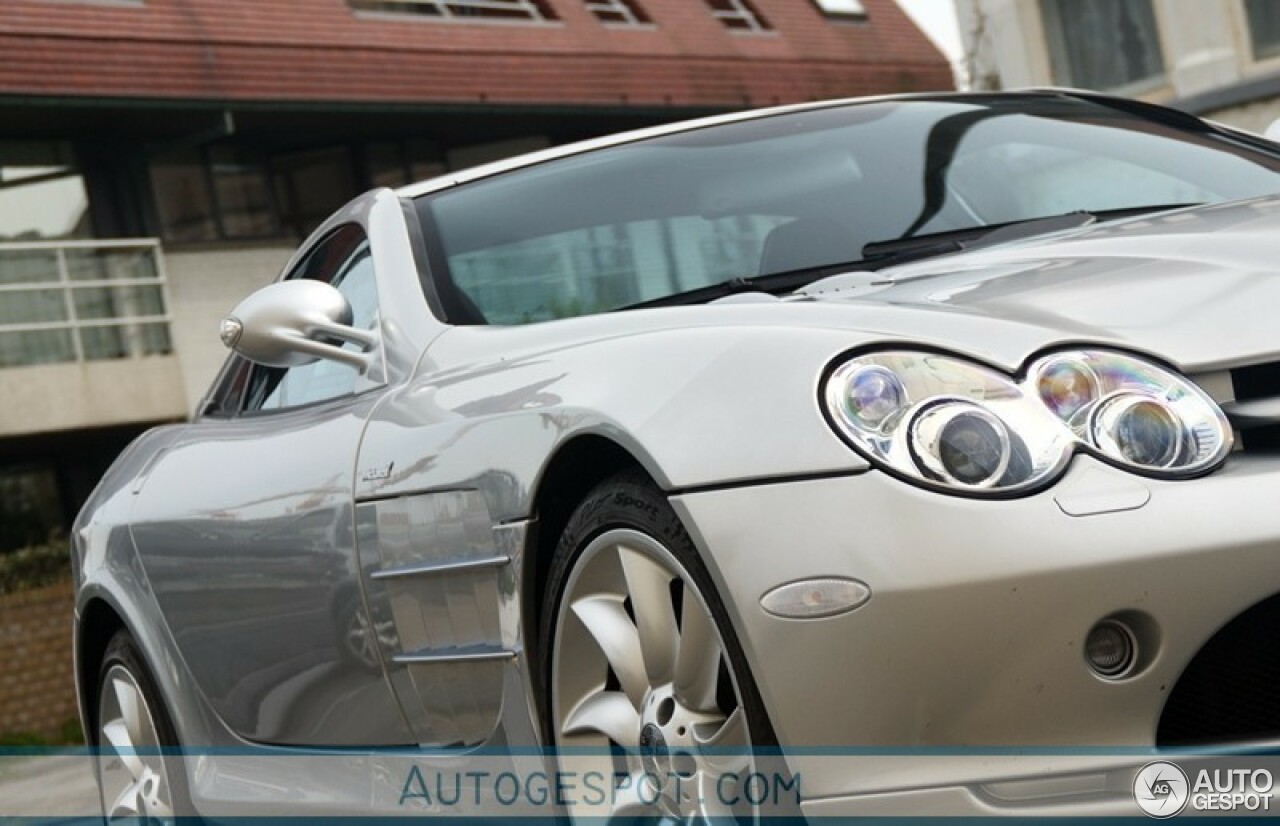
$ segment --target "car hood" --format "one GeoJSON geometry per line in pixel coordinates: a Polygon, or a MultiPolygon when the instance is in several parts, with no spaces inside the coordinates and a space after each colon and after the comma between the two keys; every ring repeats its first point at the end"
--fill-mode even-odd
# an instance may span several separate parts
{"type": "Polygon", "coordinates": [[[824,280],[803,291],[819,302],[872,303],[978,316],[1040,328],[1062,340],[1117,343],[1159,355],[1188,370],[1203,370],[1280,359],[1280,196],[1176,211],[1107,223],[998,246],[939,257],[870,274],[856,274],[824,280]]]}

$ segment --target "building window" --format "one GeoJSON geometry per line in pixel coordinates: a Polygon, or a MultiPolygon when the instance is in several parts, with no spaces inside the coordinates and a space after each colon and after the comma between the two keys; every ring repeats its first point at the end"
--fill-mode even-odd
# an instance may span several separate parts
{"type": "Polygon", "coordinates": [[[213,193],[222,235],[230,239],[246,239],[270,237],[279,234],[268,185],[264,157],[249,149],[232,145],[221,145],[210,148],[208,158],[213,193]]]}
{"type": "Polygon", "coordinates": [[[556,20],[554,13],[542,0],[348,0],[351,7],[357,11],[410,14],[443,20],[455,20],[463,22],[494,21],[499,22],[547,22],[556,20]]]}
{"type": "Polygon", "coordinates": [[[219,235],[213,208],[210,186],[202,155],[196,149],[168,155],[151,162],[150,174],[162,235],[167,242],[186,243],[216,240],[219,235]]]}
{"type": "Polygon", "coordinates": [[[747,0],[705,0],[713,16],[720,21],[723,26],[731,31],[746,32],[761,32],[771,30],[771,26],[747,0]]]}
{"type": "Polygon", "coordinates": [[[1151,0],[1040,0],[1054,80],[1058,84],[1091,89],[1110,90],[1144,83],[1163,76],[1164,64],[1151,0]]]}
{"type": "Polygon", "coordinates": [[[394,188],[437,177],[451,171],[540,149],[551,145],[545,136],[530,136],[518,139],[447,148],[429,139],[390,139],[271,153],[259,148],[226,142],[168,153],[151,160],[150,177],[160,237],[170,244],[192,244],[259,239],[304,238],[339,208],[368,188],[385,187],[394,188]]]}
{"type": "Polygon", "coordinates": [[[206,151],[191,149],[159,158],[151,164],[151,180],[163,237],[170,242],[198,242],[226,239],[264,238],[279,235],[264,162],[261,156],[243,148],[223,145],[213,147],[206,151]]]}
{"type": "Polygon", "coordinates": [[[861,0],[813,0],[825,16],[835,19],[856,20],[866,20],[866,11],[861,0]]]}
{"type": "Polygon", "coordinates": [[[0,368],[71,362],[134,358],[171,353],[169,326],[158,247],[155,241],[110,241],[35,242],[0,245],[0,368]]]}
{"type": "Polygon", "coordinates": [[[306,237],[336,209],[351,198],[356,191],[350,150],[344,146],[275,156],[272,161],[276,198],[285,232],[296,237],[306,237]]]}
{"type": "Polygon", "coordinates": [[[639,26],[648,24],[650,21],[641,8],[631,0],[585,0],[585,7],[593,13],[600,22],[607,26],[639,26]]]}
{"type": "Polygon", "coordinates": [[[1253,57],[1258,60],[1280,56],[1280,5],[1273,0],[1246,0],[1246,7],[1253,57]]]}
{"type": "Polygon", "coordinates": [[[414,139],[405,141],[386,140],[367,143],[363,149],[363,158],[369,186],[394,188],[440,176],[448,170],[441,149],[431,141],[414,139]]]}
{"type": "Polygon", "coordinates": [[[91,236],[86,188],[69,145],[65,143],[0,142],[0,241],[77,238],[91,236]]]}
{"type": "Polygon", "coordinates": [[[150,167],[151,181],[162,237],[171,244],[281,237],[305,237],[328,215],[358,193],[350,149],[342,146],[267,156],[249,147],[221,144],[203,150],[189,149],[154,159],[150,167]]]}

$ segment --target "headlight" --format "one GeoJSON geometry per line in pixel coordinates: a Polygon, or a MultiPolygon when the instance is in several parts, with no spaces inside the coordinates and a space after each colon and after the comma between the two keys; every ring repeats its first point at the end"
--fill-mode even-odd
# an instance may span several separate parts
{"type": "Polygon", "coordinates": [[[826,378],[821,394],[829,418],[840,435],[879,466],[930,486],[979,494],[1006,495],[1045,486],[1059,476],[1077,449],[1138,473],[1165,478],[1189,477],[1217,468],[1231,449],[1232,433],[1219,407],[1197,387],[1157,364],[1123,353],[1088,350],[1053,353],[1037,360],[1018,378],[958,358],[922,352],[894,351],[864,354],[840,363],[826,378]]]}

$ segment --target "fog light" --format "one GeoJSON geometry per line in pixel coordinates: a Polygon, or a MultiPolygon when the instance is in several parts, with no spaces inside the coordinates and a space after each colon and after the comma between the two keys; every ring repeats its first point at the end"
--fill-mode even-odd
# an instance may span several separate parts
{"type": "Polygon", "coordinates": [[[1100,676],[1111,679],[1115,679],[1125,676],[1133,667],[1136,657],[1136,645],[1135,638],[1131,630],[1121,622],[1109,619],[1098,623],[1088,634],[1085,645],[1086,658],[1091,668],[1100,676]]]}

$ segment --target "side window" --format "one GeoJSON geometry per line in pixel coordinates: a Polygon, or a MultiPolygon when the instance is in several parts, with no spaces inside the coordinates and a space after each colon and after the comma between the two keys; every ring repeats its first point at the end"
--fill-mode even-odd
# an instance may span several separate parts
{"type": "Polygon", "coordinates": [[[227,418],[235,416],[241,410],[241,405],[253,368],[252,364],[239,355],[233,355],[228,360],[216,379],[213,387],[206,397],[204,405],[200,411],[201,416],[213,418],[227,418]]]}
{"type": "MultiPolygon", "coordinates": [[[[287,278],[307,278],[329,282],[346,296],[353,309],[353,327],[371,329],[378,321],[378,304],[372,256],[367,238],[359,227],[350,225],[336,231],[318,244],[287,278]]],[[[355,391],[360,376],[355,367],[322,360],[304,366],[285,368],[254,366],[245,395],[243,411],[274,410],[295,407],[345,396],[355,391]]],[[[347,348],[356,349],[356,345],[348,344],[347,348]]]]}

